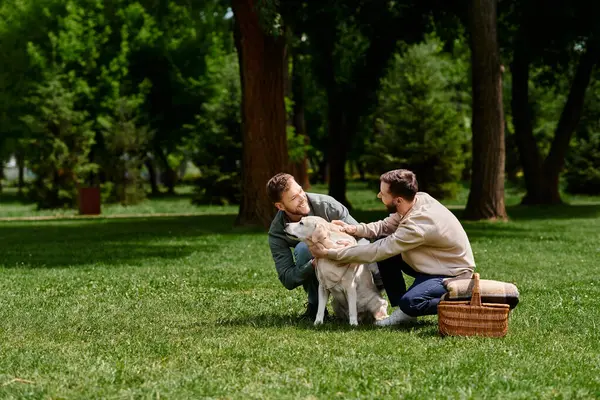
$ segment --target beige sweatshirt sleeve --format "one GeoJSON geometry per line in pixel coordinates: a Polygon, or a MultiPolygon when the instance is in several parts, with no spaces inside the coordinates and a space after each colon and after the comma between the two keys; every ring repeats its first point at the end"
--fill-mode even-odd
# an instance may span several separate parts
{"type": "Polygon", "coordinates": [[[388,236],[395,232],[400,224],[401,218],[397,213],[394,213],[380,221],[370,223],[366,224],[365,223],[361,223],[357,226],[357,230],[354,236],[368,238],[375,238],[384,236],[388,236]]]}
{"type": "Polygon", "coordinates": [[[424,241],[424,233],[422,229],[414,224],[410,223],[401,226],[392,234],[371,244],[357,246],[358,245],[336,249],[328,249],[328,256],[329,259],[346,263],[370,263],[384,260],[421,245],[424,241]]]}

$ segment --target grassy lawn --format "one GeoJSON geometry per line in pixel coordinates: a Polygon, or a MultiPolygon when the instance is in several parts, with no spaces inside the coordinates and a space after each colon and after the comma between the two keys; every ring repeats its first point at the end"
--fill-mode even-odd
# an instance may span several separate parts
{"type": "MultiPolygon", "coordinates": [[[[319,328],[297,320],[306,300],[301,288],[290,292],[278,282],[264,232],[232,228],[235,208],[194,208],[185,196],[152,200],[133,209],[105,208],[106,214],[155,213],[199,213],[189,216],[106,219],[0,222],[0,399],[73,399],[322,398],[451,398],[527,399],[536,398],[600,398],[600,263],[600,199],[580,198],[570,206],[535,208],[517,207],[518,197],[508,198],[510,223],[465,222],[482,278],[505,280],[518,284],[522,301],[511,314],[507,338],[439,338],[436,317],[425,317],[412,327],[379,329],[369,326],[352,327],[330,322],[319,328]]],[[[385,215],[372,193],[353,185],[348,197],[361,209],[352,214],[360,221],[376,220],[385,215]]],[[[0,202],[0,216],[32,215],[32,207],[6,195],[0,202]]],[[[459,202],[452,206],[460,216],[459,202]]]]}
{"type": "MultiPolygon", "coordinates": [[[[176,195],[163,194],[157,197],[147,199],[139,204],[131,206],[123,206],[119,204],[101,204],[102,216],[126,216],[136,214],[154,215],[159,214],[209,214],[213,215],[237,213],[238,206],[198,206],[191,204],[193,186],[181,186],[176,189],[176,195]]],[[[0,196],[0,218],[33,217],[31,216],[46,217],[50,216],[67,218],[77,216],[78,211],[74,209],[42,210],[37,210],[36,205],[27,199],[19,198],[16,188],[4,188],[0,196]]]]}

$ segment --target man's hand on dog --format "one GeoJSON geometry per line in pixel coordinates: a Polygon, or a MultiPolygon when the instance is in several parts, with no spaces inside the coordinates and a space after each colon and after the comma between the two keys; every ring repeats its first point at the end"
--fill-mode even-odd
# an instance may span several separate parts
{"type": "MultiPolygon", "coordinates": [[[[320,243],[315,243],[311,241],[307,240],[308,248],[312,255],[316,258],[328,258],[328,250],[320,243]]],[[[345,247],[352,245],[352,242],[345,240],[338,240],[335,244],[345,247]]]]}
{"type": "Polygon", "coordinates": [[[333,220],[332,223],[336,225],[340,226],[342,232],[348,233],[348,234],[352,235],[356,234],[357,230],[357,226],[348,224],[343,221],[339,220],[333,220]]]}
{"type": "Polygon", "coordinates": [[[320,243],[316,243],[307,240],[307,242],[309,250],[313,256],[313,257],[318,258],[327,258],[328,254],[328,250],[320,243]]]}

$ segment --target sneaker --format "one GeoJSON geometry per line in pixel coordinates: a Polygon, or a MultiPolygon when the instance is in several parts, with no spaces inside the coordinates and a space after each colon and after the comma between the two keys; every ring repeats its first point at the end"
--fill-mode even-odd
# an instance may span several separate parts
{"type": "Polygon", "coordinates": [[[414,322],[418,319],[416,317],[412,317],[406,314],[400,309],[395,309],[389,317],[375,322],[375,326],[391,326],[405,323],[414,322]]]}

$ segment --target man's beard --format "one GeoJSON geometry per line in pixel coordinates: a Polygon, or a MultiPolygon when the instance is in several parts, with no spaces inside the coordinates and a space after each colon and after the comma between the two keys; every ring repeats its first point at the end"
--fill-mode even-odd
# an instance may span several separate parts
{"type": "Polygon", "coordinates": [[[389,205],[386,204],[386,207],[389,213],[395,213],[397,212],[397,208],[396,207],[393,203],[389,205]]]}
{"type": "Polygon", "coordinates": [[[292,210],[286,209],[285,211],[290,215],[298,217],[302,217],[309,216],[310,214],[310,207],[306,207],[308,208],[308,211],[304,212],[301,209],[305,207],[297,207],[296,209],[292,210]]]}
{"type": "Polygon", "coordinates": [[[295,212],[291,212],[287,211],[291,214],[295,216],[299,216],[304,217],[309,215],[310,211],[306,212],[301,212],[300,208],[293,211],[295,212]]]}

